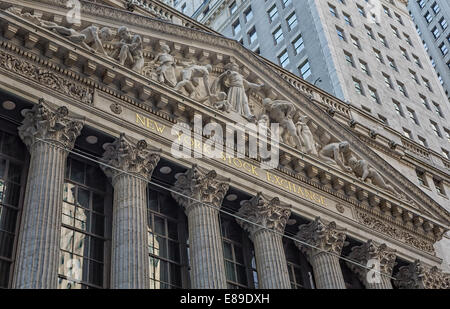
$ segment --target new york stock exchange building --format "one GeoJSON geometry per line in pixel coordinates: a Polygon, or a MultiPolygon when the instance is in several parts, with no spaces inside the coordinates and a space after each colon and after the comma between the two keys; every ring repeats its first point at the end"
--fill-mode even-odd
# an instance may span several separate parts
{"type": "MultiPolygon", "coordinates": [[[[401,143],[373,133],[372,126],[353,120],[355,111],[350,106],[204,26],[186,17],[159,1],[79,1],[79,22],[69,22],[66,0],[0,0],[0,288],[203,289],[406,289],[448,289],[450,284],[448,273],[450,213],[411,180],[416,176],[414,163],[401,143]],[[273,124],[279,124],[280,143],[270,145],[258,132],[262,128],[268,129],[266,138],[276,140],[273,124]],[[252,151],[263,147],[278,155],[276,164],[268,161],[268,153],[252,151]]],[[[443,183],[449,192],[448,176],[443,183]]]]}

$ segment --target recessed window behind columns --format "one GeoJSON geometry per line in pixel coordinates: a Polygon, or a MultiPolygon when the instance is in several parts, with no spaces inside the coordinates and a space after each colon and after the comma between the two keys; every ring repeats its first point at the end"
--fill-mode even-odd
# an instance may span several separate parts
{"type": "Polygon", "coordinates": [[[289,276],[291,284],[291,289],[312,289],[315,285],[314,277],[313,272],[313,268],[307,260],[305,255],[301,251],[294,243],[294,241],[289,239],[285,238],[283,244],[286,256],[289,276]]]}
{"type": "Polygon", "coordinates": [[[71,289],[108,288],[109,260],[105,257],[109,256],[111,221],[112,188],[103,172],[97,164],[82,159],[74,155],[70,155],[67,162],[63,192],[63,204],[60,249],[60,262],[58,272],[58,289],[71,289]]]}
{"type": "Polygon", "coordinates": [[[172,289],[189,288],[188,255],[187,237],[188,237],[187,221],[182,207],[178,205],[171,196],[169,191],[163,191],[151,185],[148,188],[148,238],[150,279],[150,289],[172,289]]]}
{"type": "Polygon", "coordinates": [[[8,124],[0,120],[0,221],[0,288],[8,288],[12,277],[12,263],[14,259],[13,252],[14,243],[16,239],[16,229],[19,221],[18,214],[22,202],[26,179],[26,168],[25,157],[27,150],[17,134],[13,134],[17,129],[14,127],[7,131],[8,124]]]}

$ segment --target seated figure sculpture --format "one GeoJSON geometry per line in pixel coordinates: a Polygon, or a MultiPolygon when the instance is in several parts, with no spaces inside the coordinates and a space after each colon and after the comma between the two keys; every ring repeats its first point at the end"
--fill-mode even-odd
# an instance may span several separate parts
{"type": "Polygon", "coordinates": [[[140,35],[131,35],[127,27],[123,26],[118,29],[118,34],[120,41],[115,44],[115,50],[112,56],[114,59],[118,59],[121,65],[125,65],[128,60],[132,65],[132,70],[141,73],[144,65],[144,60],[142,48],[142,39],[140,35]]]}
{"type": "Polygon", "coordinates": [[[205,66],[201,66],[196,64],[191,64],[182,70],[182,79],[175,87],[175,91],[180,91],[184,88],[191,98],[195,96],[196,92],[196,88],[199,84],[197,79],[202,78],[206,91],[208,97],[212,96],[211,95],[209,83],[209,75],[212,71],[212,67],[209,63],[205,66]]]}
{"type": "Polygon", "coordinates": [[[350,144],[347,142],[336,142],[338,143],[333,143],[323,147],[319,153],[319,157],[329,164],[335,164],[342,168],[345,172],[352,172],[352,168],[344,164],[344,158],[351,155],[350,144]]]}

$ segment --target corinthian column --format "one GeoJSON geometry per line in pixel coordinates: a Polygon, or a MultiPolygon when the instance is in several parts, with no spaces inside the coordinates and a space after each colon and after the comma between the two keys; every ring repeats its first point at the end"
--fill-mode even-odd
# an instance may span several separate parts
{"type": "Polygon", "coordinates": [[[195,165],[191,169],[178,177],[174,188],[178,193],[172,193],[173,198],[183,207],[188,218],[191,271],[191,284],[193,289],[223,289],[227,288],[224,262],[222,237],[219,222],[219,211],[224,197],[229,188],[229,180],[219,177],[215,171],[208,171],[195,165]]]}
{"type": "Polygon", "coordinates": [[[144,140],[136,143],[122,134],[117,140],[104,146],[105,151],[102,161],[107,165],[101,165],[105,173],[111,179],[114,190],[113,215],[112,238],[112,269],[111,288],[116,289],[144,289],[149,288],[149,269],[147,217],[147,183],[160,159],[159,150],[151,149],[144,140]]]}
{"type": "Polygon", "coordinates": [[[346,237],[345,233],[345,229],[338,228],[334,222],[326,224],[318,216],[313,222],[300,226],[297,237],[311,246],[308,246],[296,241],[296,244],[306,255],[313,268],[314,275],[317,288],[322,289],[345,289],[346,287],[339,261],[339,257],[346,237]]]}
{"type": "Polygon", "coordinates": [[[429,267],[423,264],[420,260],[416,260],[415,262],[410,264],[411,265],[401,267],[396,275],[396,279],[394,283],[398,288],[403,289],[450,289],[450,274],[444,272],[436,267],[429,267]]]}
{"type": "Polygon", "coordinates": [[[254,244],[256,262],[260,287],[263,289],[289,289],[291,288],[286,259],[282,241],[282,236],[291,213],[288,205],[282,204],[278,198],[270,199],[266,198],[261,192],[250,200],[242,202],[242,206],[237,215],[246,220],[236,219],[242,228],[246,230],[250,233],[250,237],[254,244]]]}
{"type": "Polygon", "coordinates": [[[69,113],[67,107],[60,107],[55,110],[46,105],[44,101],[40,100],[39,105],[34,106],[31,110],[24,110],[21,114],[25,117],[19,129],[19,135],[27,147],[31,155],[24,204],[22,214],[13,283],[14,288],[52,289],[57,287],[59,259],[61,218],[62,209],[64,174],[68,152],[74,147],[75,140],[80,133],[83,126],[83,122],[68,118],[69,113]]]}
{"type": "Polygon", "coordinates": [[[396,251],[388,248],[385,244],[378,245],[370,239],[369,241],[362,245],[357,247],[353,247],[351,252],[349,258],[362,266],[357,265],[353,263],[347,262],[347,264],[352,271],[357,274],[360,280],[365,286],[368,289],[392,289],[391,278],[396,258],[396,251]]]}

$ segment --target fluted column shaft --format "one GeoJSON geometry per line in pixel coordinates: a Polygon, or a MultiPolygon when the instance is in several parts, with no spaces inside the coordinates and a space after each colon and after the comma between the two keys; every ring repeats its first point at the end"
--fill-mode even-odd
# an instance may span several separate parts
{"type": "Polygon", "coordinates": [[[265,289],[291,289],[286,258],[284,251],[281,235],[277,234],[270,230],[261,229],[251,236],[254,245],[257,268],[259,280],[260,288],[265,289]]]}
{"type": "Polygon", "coordinates": [[[314,276],[317,289],[346,289],[345,283],[338,257],[330,254],[326,252],[320,252],[313,254],[310,259],[310,262],[313,268],[314,276]]]}
{"type": "Polygon", "coordinates": [[[63,149],[45,142],[35,142],[30,151],[31,156],[20,231],[15,269],[14,288],[52,289],[57,287],[60,243],[61,213],[62,209],[64,174],[66,164],[67,152],[63,149]]]}
{"type": "Polygon", "coordinates": [[[226,289],[226,280],[223,250],[223,244],[219,222],[219,214],[218,210],[212,208],[204,205],[199,205],[192,206],[186,211],[188,219],[190,246],[191,272],[191,284],[193,289],[226,289]]]}
{"type": "Polygon", "coordinates": [[[112,250],[112,277],[111,282],[112,288],[119,289],[145,289],[149,288],[148,236],[147,227],[147,207],[146,192],[147,182],[132,175],[122,174],[113,179],[114,192],[113,221],[112,250]]]}
{"type": "Polygon", "coordinates": [[[393,287],[390,278],[383,275],[381,275],[380,282],[378,283],[368,283],[365,285],[367,289],[393,289],[393,287]]]}
{"type": "Polygon", "coordinates": [[[102,160],[105,164],[101,166],[106,175],[111,178],[114,189],[112,240],[112,251],[111,262],[112,266],[111,285],[112,289],[148,289],[150,285],[149,267],[149,252],[147,212],[147,183],[160,159],[159,150],[153,149],[144,140],[136,141],[127,137],[123,133],[113,142],[104,146],[105,151],[102,160]]]}
{"type": "Polygon", "coordinates": [[[62,213],[64,174],[68,152],[74,147],[75,141],[82,129],[84,120],[69,118],[69,110],[65,107],[53,108],[41,99],[38,105],[34,105],[32,109],[26,109],[21,112],[24,117],[22,124],[18,129],[19,135],[29,150],[31,157],[18,240],[13,282],[12,287],[17,288],[50,289],[57,288],[59,259],[61,219],[62,213]]]}

